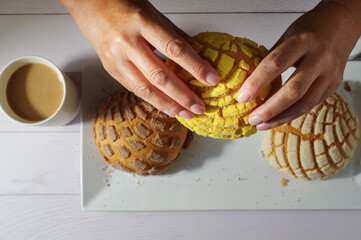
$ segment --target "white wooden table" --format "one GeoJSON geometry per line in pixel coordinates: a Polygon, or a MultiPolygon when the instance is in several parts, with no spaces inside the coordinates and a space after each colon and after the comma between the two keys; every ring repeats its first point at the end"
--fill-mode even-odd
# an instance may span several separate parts
{"type": "MultiPolygon", "coordinates": [[[[266,239],[342,239],[360,239],[359,228],[361,217],[361,211],[217,211],[189,212],[81,212],[80,204],[80,116],[66,126],[57,128],[25,128],[11,123],[0,114],[0,240],[43,239],[266,239]]],[[[0,68],[15,57],[32,54],[46,57],[53,61],[61,68],[80,86],[82,64],[100,62],[91,46],[81,34],[72,19],[57,1],[31,0],[0,0],[0,68]]],[[[153,4],[190,35],[202,31],[220,31],[250,38],[269,47],[274,43],[292,21],[315,5],[319,1],[275,0],[270,1],[204,0],[152,0],[153,4]]]]}

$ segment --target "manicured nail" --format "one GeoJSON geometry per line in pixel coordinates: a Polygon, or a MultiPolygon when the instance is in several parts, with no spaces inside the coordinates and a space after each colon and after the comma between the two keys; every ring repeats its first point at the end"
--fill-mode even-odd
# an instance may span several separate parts
{"type": "Polygon", "coordinates": [[[218,84],[219,80],[219,78],[216,74],[212,73],[208,73],[206,77],[206,80],[209,84],[214,85],[218,84]]]}
{"type": "Polygon", "coordinates": [[[238,95],[237,99],[239,103],[244,103],[248,102],[251,98],[250,92],[248,90],[245,90],[241,91],[238,95]]]}
{"type": "Polygon", "coordinates": [[[167,110],[162,111],[167,114],[167,115],[171,117],[175,117],[175,115],[171,113],[167,110]]]}
{"type": "Polygon", "coordinates": [[[256,127],[258,131],[263,131],[271,129],[271,124],[267,123],[262,123],[258,125],[256,126],[258,127],[256,127]]]}
{"type": "Polygon", "coordinates": [[[190,108],[191,111],[196,114],[202,114],[205,110],[204,106],[201,105],[201,104],[195,103],[197,104],[192,105],[190,108]]]}
{"type": "Polygon", "coordinates": [[[192,119],[194,116],[194,114],[187,110],[183,110],[181,111],[180,111],[178,115],[183,118],[186,119],[192,119]]]}
{"type": "Polygon", "coordinates": [[[259,125],[263,123],[263,120],[257,115],[253,116],[251,116],[248,121],[249,123],[250,124],[254,126],[259,125]]]}

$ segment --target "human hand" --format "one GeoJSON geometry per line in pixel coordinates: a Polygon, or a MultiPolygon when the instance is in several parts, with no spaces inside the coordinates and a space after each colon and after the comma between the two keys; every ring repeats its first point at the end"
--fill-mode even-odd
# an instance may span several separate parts
{"type": "Polygon", "coordinates": [[[296,70],[279,91],[270,98],[250,115],[249,123],[257,126],[257,130],[266,130],[286,123],[306,113],[333,93],[343,81],[343,72],[349,55],[361,34],[361,16],[359,12],[361,8],[361,0],[352,1],[322,1],[312,10],[306,13],[296,20],[285,32],[271,50],[270,54],[265,58],[241,87],[238,97],[239,102],[247,102],[253,99],[272,81],[289,67],[294,66],[296,70]]]}
{"type": "Polygon", "coordinates": [[[82,32],[88,39],[98,54],[105,69],[125,87],[157,108],[171,116],[179,115],[184,118],[191,118],[196,114],[203,114],[205,107],[203,101],[184,84],[165,64],[154,52],[155,48],[185,69],[203,83],[210,85],[218,84],[219,78],[217,73],[210,64],[201,58],[184,39],[189,36],[178,28],[168,19],[158,11],[146,0],[59,0],[72,15],[82,32]]]}

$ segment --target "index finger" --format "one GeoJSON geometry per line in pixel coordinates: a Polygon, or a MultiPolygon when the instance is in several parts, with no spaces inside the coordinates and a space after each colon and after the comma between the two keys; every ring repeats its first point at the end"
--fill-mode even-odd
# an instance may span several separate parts
{"type": "MultiPolygon", "coordinates": [[[[184,107],[197,114],[200,114],[204,112],[204,105],[203,101],[180,80],[164,63],[160,58],[157,58],[147,45],[146,41],[143,39],[139,39],[139,43],[137,43],[141,46],[136,48],[129,52],[129,58],[137,67],[153,86],[154,86],[170,97],[180,105],[184,107]]],[[[176,115],[179,113],[175,110],[180,108],[176,107],[172,107],[175,108],[172,112],[176,115]]]]}
{"type": "Polygon", "coordinates": [[[250,101],[257,97],[265,87],[273,81],[273,80],[290,67],[294,65],[306,52],[307,48],[306,44],[301,44],[297,38],[291,38],[282,43],[278,46],[269,54],[261,61],[259,65],[254,71],[246,80],[240,89],[239,93],[237,98],[240,103],[245,103],[250,101]]]}
{"type": "Polygon", "coordinates": [[[205,60],[182,38],[174,31],[171,28],[157,24],[152,24],[142,31],[142,36],[151,44],[162,53],[175,62],[180,66],[186,70],[202,83],[209,85],[214,85],[219,82],[219,78],[218,74],[214,68],[205,60]]]}

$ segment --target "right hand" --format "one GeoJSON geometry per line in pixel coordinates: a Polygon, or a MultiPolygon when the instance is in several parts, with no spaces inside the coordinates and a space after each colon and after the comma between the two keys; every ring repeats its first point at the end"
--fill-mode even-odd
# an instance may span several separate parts
{"type": "Polygon", "coordinates": [[[203,101],[182,82],[153,51],[156,49],[178,64],[203,83],[210,85],[218,84],[219,78],[217,73],[210,64],[201,58],[184,39],[189,37],[168,19],[158,11],[146,0],[58,0],[69,10],[82,32],[88,39],[98,54],[103,65],[110,75],[119,81],[122,85],[160,110],[171,116],[179,115],[184,118],[192,118],[196,114],[204,113],[205,107],[203,101]]]}

